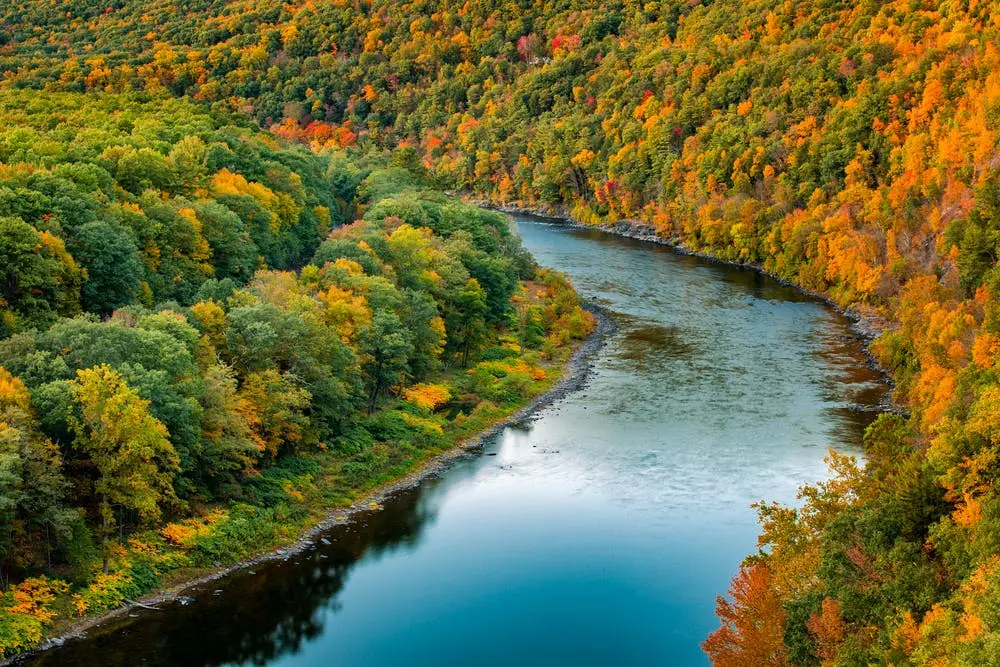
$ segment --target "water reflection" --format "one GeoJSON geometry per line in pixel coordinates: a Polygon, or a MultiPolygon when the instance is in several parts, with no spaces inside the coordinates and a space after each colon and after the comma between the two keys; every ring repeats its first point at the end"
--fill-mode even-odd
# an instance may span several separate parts
{"type": "Polygon", "coordinates": [[[437,480],[429,480],[423,489],[404,491],[385,504],[382,511],[366,511],[353,523],[334,529],[315,541],[313,548],[286,561],[272,561],[187,592],[196,599],[191,605],[169,604],[157,612],[144,610],[94,631],[88,641],[72,641],[63,649],[42,654],[28,664],[41,666],[58,665],[172,665],[209,666],[242,664],[269,665],[284,655],[296,653],[304,643],[323,634],[326,613],[338,611],[337,594],[342,590],[355,563],[362,559],[371,560],[416,549],[422,533],[434,524],[435,504],[426,500],[433,495],[437,480]]]}
{"type": "Polygon", "coordinates": [[[619,356],[641,366],[643,360],[663,356],[675,359],[683,358],[690,359],[697,353],[697,347],[690,341],[690,337],[681,327],[641,323],[629,325],[621,339],[622,344],[619,352],[619,356]]]}

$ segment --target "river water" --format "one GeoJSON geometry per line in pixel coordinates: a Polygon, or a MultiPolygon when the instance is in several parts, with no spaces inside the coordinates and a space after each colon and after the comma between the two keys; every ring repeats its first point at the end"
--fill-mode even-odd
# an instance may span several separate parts
{"type": "Polygon", "coordinates": [[[620,329],[597,356],[588,386],[541,411],[531,423],[507,429],[487,445],[483,456],[458,462],[441,475],[328,534],[316,550],[237,574],[193,592],[194,603],[167,605],[33,659],[31,665],[115,666],[134,665],[416,666],[695,665],[708,663],[698,644],[716,625],[713,606],[744,556],[754,550],[757,527],[751,504],[762,499],[794,502],[799,484],[824,478],[826,448],[855,451],[871,415],[850,408],[878,403],[885,391],[843,318],[824,305],[754,272],[677,254],[667,248],[518,217],[518,232],[540,263],[568,273],[581,294],[614,311],[620,329]]]}

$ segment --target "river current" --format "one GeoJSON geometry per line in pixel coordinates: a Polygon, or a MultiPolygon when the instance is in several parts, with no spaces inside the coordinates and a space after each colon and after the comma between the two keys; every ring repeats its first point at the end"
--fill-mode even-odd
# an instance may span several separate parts
{"type": "Polygon", "coordinates": [[[195,602],[148,611],[32,659],[30,665],[117,666],[406,666],[706,665],[699,644],[717,624],[712,608],[742,559],[756,548],[757,525],[751,504],[764,499],[795,503],[798,486],[827,476],[823,459],[828,447],[856,453],[871,413],[853,409],[878,403],[886,390],[842,317],[823,304],[755,272],[681,255],[666,248],[519,216],[516,228],[539,263],[567,273],[581,294],[613,311],[619,330],[595,357],[587,386],[542,410],[528,423],[507,429],[486,444],[482,456],[459,461],[438,476],[327,534],[313,551],[235,574],[189,593],[195,602]]]}

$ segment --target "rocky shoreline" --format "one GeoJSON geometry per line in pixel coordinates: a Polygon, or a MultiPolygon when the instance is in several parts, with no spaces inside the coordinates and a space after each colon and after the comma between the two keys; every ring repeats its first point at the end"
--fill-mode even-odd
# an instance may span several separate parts
{"type": "MultiPolygon", "coordinates": [[[[729,261],[687,247],[679,237],[664,237],[658,234],[652,225],[638,220],[626,220],[598,225],[587,225],[573,218],[564,207],[549,205],[538,208],[530,208],[508,204],[501,204],[467,197],[468,202],[490,209],[509,214],[522,215],[545,219],[576,229],[601,231],[612,235],[670,247],[678,253],[692,256],[716,263],[753,270],[801,293],[821,301],[850,322],[850,330],[859,340],[869,368],[879,373],[891,390],[895,385],[890,372],[880,364],[871,352],[870,345],[881,333],[891,327],[891,323],[885,320],[852,308],[844,308],[824,293],[807,289],[769,271],[759,263],[729,261]]],[[[909,414],[904,407],[893,402],[888,394],[886,400],[874,408],[867,406],[854,406],[859,411],[887,412],[904,415],[909,414]]]]}
{"type": "Polygon", "coordinates": [[[233,573],[271,561],[284,560],[313,548],[324,533],[336,527],[348,524],[361,513],[376,508],[393,495],[421,484],[425,480],[438,475],[457,460],[478,455],[486,441],[506,428],[532,419],[539,410],[584,387],[593,368],[593,358],[618,328],[610,312],[596,303],[585,302],[580,305],[595,316],[597,323],[593,332],[580,344],[563,367],[562,377],[546,392],[538,396],[514,413],[477,434],[459,443],[453,448],[429,460],[418,469],[382,487],[350,506],[333,511],[303,534],[293,543],[232,565],[215,570],[208,574],[147,595],[124,606],[94,617],[81,619],[35,648],[17,656],[0,661],[0,667],[17,664],[39,653],[59,647],[71,640],[85,638],[87,631],[126,617],[131,611],[155,608],[157,604],[178,603],[187,604],[193,600],[185,592],[223,578],[233,573]]]}

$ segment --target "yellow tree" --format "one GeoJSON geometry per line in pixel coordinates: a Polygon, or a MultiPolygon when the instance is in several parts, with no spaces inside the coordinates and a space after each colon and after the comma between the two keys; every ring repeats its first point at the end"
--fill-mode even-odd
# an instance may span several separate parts
{"type": "Polygon", "coordinates": [[[41,433],[27,387],[0,365],[0,589],[6,589],[8,568],[11,564],[23,568],[47,563],[54,535],[67,529],[69,516],[62,503],[66,485],[62,472],[62,460],[57,446],[41,433]]]}
{"type": "Polygon", "coordinates": [[[149,401],[142,398],[108,365],[77,371],[77,378],[70,384],[76,412],[69,422],[75,437],[73,446],[89,457],[97,473],[94,491],[99,500],[100,532],[104,548],[103,570],[108,573],[110,537],[115,525],[114,507],[137,511],[142,520],[154,520],[160,517],[162,505],[176,499],[172,484],[175,472],[179,469],[179,459],[169,440],[166,427],[149,413],[149,401]]]}

